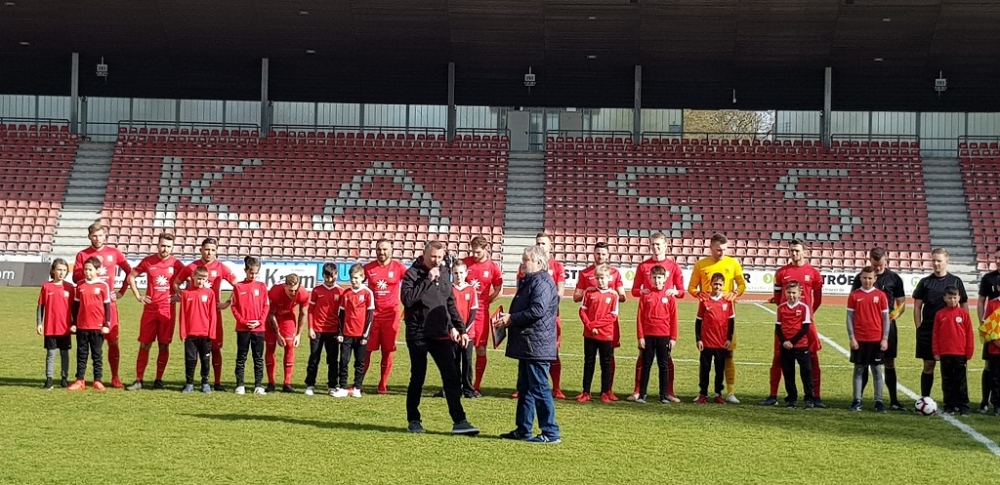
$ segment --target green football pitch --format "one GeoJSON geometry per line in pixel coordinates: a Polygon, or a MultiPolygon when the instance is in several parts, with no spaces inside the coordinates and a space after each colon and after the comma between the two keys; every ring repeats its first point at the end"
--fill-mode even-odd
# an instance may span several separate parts
{"type": "MultiPolygon", "coordinates": [[[[739,405],[692,404],[697,391],[697,352],[692,338],[695,307],[689,300],[681,304],[681,335],[675,356],[677,392],[684,402],[670,405],[628,403],[636,353],[634,335],[635,303],[622,305],[623,347],[618,350],[617,404],[559,402],[556,409],[565,442],[551,447],[499,440],[496,435],[513,429],[515,362],[491,350],[481,400],[463,400],[470,420],[484,431],[478,438],[452,437],[445,402],[429,397],[441,383],[432,367],[422,403],[426,436],[405,433],[404,394],[409,372],[404,344],[396,355],[389,396],[375,396],[369,383],[361,400],[301,395],[308,349],[300,347],[294,376],[298,394],[233,395],[233,320],[227,311],[224,383],[231,392],[183,395],[178,392],[183,379],[183,353],[179,340],[174,344],[166,378],[168,391],[42,391],[45,352],[34,328],[36,289],[0,289],[0,330],[4,336],[0,360],[0,483],[497,483],[588,482],[623,483],[642,481],[677,483],[910,483],[975,484],[996,483],[1000,459],[967,431],[1000,441],[1000,418],[976,415],[951,420],[968,426],[965,431],[944,419],[897,412],[884,415],[873,413],[870,387],[861,414],[846,411],[851,398],[851,364],[829,343],[821,353],[824,411],[757,406],[768,392],[768,373],[773,347],[773,315],[750,302],[739,306],[737,364],[739,405]]],[[[571,398],[579,392],[582,370],[582,337],[574,303],[564,301],[563,388],[571,398]]],[[[122,377],[128,383],[133,379],[140,306],[130,297],[122,302],[122,377]]],[[[920,364],[912,356],[914,336],[912,325],[900,326],[899,381],[910,389],[919,389],[920,364]]],[[[843,307],[828,306],[816,314],[820,332],[846,347],[843,307]]],[[[970,363],[969,390],[974,409],[980,400],[980,359],[970,363]]],[[[377,382],[378,357],[366,383],[377,382]]],[[[156,349],[152,351],[148,374],[155,370],[156,349]]],[[[940,400],[940,379],[935,382],[934,398],[940,400]]]]}

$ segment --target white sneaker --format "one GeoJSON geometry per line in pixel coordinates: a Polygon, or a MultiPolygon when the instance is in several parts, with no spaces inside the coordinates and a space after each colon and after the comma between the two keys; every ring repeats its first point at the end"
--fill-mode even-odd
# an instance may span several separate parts
{"type": "Polygon", "coordinates": [[[341,389],[339,388],[334,390],[334,391],[331,395],[335,398],[344,398],[349,396],[350,392],[346,389],[341,389]]]}
{"type": "Polygon", "coordinates": [[[731,393],[727,395],[725,400],[729,403],[735,404],[739,404],[740,402],[735,395],[735,394],[731,393]]]}
{"type": "Polygon", "coordinates": [[[255,395],[267,395],[267,394],[264,388],[262,387],[255,387],[254,392],[255,395]]]}
{"type": "Polygon", "coordinates": [[[351,397],[358,398],[362,397],[362,394],[361,389],[355,388],[350,390],[350,394],[351,392],[351,397]]]}
{"type": "Polygon", "coordinates": [[[328,390],[328,392],[329,396],[333,397],[337,397],[336,394],[336,393],[340,391],[340,388],[332,388],[328,390]]]}
{"type": "Polygon", "coordinates": [[[237,388],[236,386],[235,393],[237,395],[244,395],[246,391],[245,390],[245,386],[238,386],[237,388]]]}
{"type": "Polygon", "coordinates": [[[314,394],[314,388],[313,386],[309,386],[305,389],[304,394],[307,396],[313,396],[314,394]]]}

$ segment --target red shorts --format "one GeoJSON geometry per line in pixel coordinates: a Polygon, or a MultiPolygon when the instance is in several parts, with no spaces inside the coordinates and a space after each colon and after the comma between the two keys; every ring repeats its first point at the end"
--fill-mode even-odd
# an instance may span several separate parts
{"type": "Polygon", "coordinates": [[[396,340],[398,336],[399,330],[400,317],[398,307],[390,311],[381,314],[376,312],[373,322],[369,340],[366,347],[367,351],[371,352],[376,350],[380,350],[384,352],[392,352],[396,351],[396,340]]]}
{"type": "Polygon", "coordinates": [[[150,345],[155,341],[162,345],[168,345],[172,342],[175,326],[174,309],[172,304],[169,310],[161,309],[157,309],[150,311],[144,311],[141,318],[139,331],[138,342],[145,345],[150,345]]]}
{"type": "Polygon", "coordinates": [[[116,300],[112,300],[110,305],[111,311],[110,326],[109,333],[105,336],[105,340],[110,344],[117,345],[119,338],[119,321],[116,300]]]}
{"type": "Polygon", "coordinates": [[[475,321],[473,323],[471,331],[473,344],[476,347],[486,347],[489,345],[490,335],[492,331],[487,322],[489,316],[488,311],[483,313],[477,313],[475,321]]]}
{"type": "MultiPolygon", "coordinates": [[[[283,337],[287,339],[293,339],[296,331],[296,320],[279,320],[277,323],[278,329],[283,337]]],[[[266,326],[264,338],[266,343],[277,343],[277,334],[270,326],[266,326]]]]}

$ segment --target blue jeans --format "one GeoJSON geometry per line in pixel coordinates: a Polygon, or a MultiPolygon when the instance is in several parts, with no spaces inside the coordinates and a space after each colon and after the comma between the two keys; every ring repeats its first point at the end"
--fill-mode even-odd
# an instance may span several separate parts
{"type": "Polygon", "coordinates": [[[526,436],[532,436],[533,425],[536,412],[542,434],[552,439],[560,438],[560,428],[556,422],[555,409],[552,393],[549,383],[549,369],[550,363],[546,361],[519,360],[517,385],[518,397],[516,415],[517,433],[526,436]]]}

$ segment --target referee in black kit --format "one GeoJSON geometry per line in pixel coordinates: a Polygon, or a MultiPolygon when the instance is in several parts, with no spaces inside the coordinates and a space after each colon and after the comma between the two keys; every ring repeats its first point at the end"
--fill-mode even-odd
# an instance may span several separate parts
{"type": "Polygon", "coordinates": [[[418,258],[407,271],[401,283],[401,299],[403,305],[407,347],[411,362],[411,375],[407,392],[406,407],[409,433],[424,433],[419,407],[428,364],[428,354],[432,357],[440,372],[449,413],[453,421],[452,434],[477,435],[480,431],[468,422],[461,401],[461,385],[455,365],[453,341],[467,346],[469,339],[464,324],[455,304],[449,267],[446,263],[447,252],[443,243],[431,240],[425,245],[422,257],[418,258]]]}
{"type": "Polygon", "coordinates": [[[932,252],[933,273],[919,281],[913,292],[914,306],[914,320],[917,330],[916,357],[923,360],[923,372],[921,376],[921,396],[929,396],[932,390],[936,364],[932,349],[932,338],[934,322],[937,312],[945,307],[944,296],[946,287],[953,286],[959,290],[960,304],[964,311],[968,311],[968,297],[962,281],[947,271],[949,259],[948,251],[943,248],[936,248],[932,252]]]}

